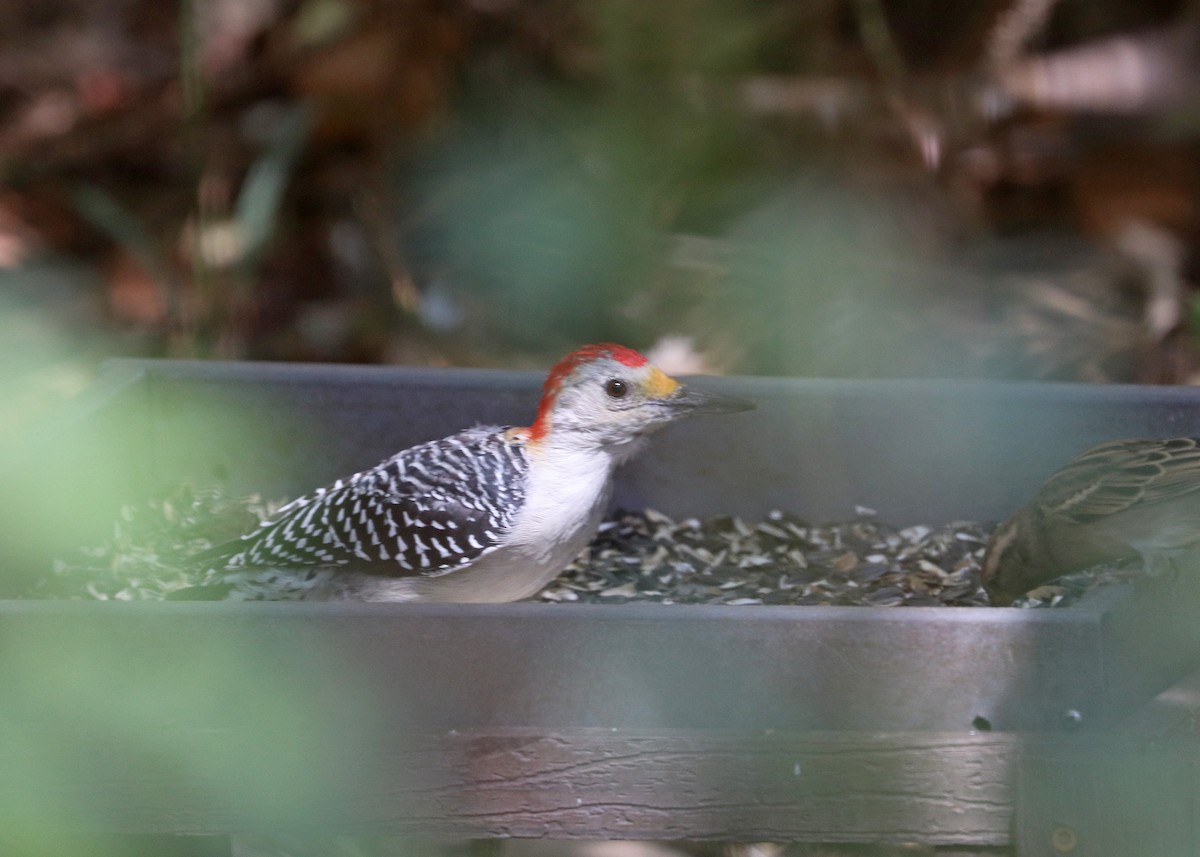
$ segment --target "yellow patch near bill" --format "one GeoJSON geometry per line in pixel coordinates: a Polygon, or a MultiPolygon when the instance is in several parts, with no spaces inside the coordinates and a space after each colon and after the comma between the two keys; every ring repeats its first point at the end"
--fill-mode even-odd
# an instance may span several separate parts
{"type": "Polygon", "coordinates": [[[670,395],[678,389],[679,383],[658,368],[653,368],[645,383],[645,390],[648,395],[657,398],[664,398],[670,395]]]}

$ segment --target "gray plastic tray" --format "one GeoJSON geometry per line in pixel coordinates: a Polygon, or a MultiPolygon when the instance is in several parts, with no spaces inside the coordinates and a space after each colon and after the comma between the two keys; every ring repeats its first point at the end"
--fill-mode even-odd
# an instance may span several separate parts
{"type": "MultiPolygon", "coordinates": [[[[395,804],[332,806],[326,793],[355,770],[395,795],[407,789],[390,759],[400,736],[630,730],[643,734],[797,734],[946,733],[1095,731],[1117,723],[1200,661],[1200,623],[1194,622],[1195,585],[1187,580],[1140,589],[1115,588],[1068,609],[749,607],[626,605],[466,605],[0,602],[0,722],[25,724],[7,735],[35,759],[65,758],[66,771],[48,789],[82,777],[81,817],[107,829],[212,831],[305,819],[351,829],[528,832],[497,819],[421,822],[430,809],[397,809],[395,804]],[[214,804],[176,748],[204,748],[219,735],[228,736],[209,779],[267,790],[302,774],[290,765],[327,765],[321,799],[242,804],[234,796],[214,804]],[[155,776],[187,811],[156,804],[155,776]],[[118,763],[129,794],[104,788],[118,763]],[[167,770],[145,749],[162,748],[167,770]]],[[[756,412],[695,420],[664,431],[620,476],[616,503],[629,508],[652,506],[672,515],[760,514],[777,507],[818,519],[847,518],[860,503],[896,524],[1001,518],[1026,499],[1049,472],[1092,443],[1117,437],[1200,434],[1200,393],[1196,389],[907,381],[836,381],[727,378],[693,382],[757,401],[756,412]]],[[[527,424],[536,404],[540,377],[527,373],[116,360],[92,390],[6,466],[8,492],[0,506],[3,573],[10,586],[45,567],[47,559],[105,534],[120,503],[187,481],[284,497],[373,463],[401,448],[479,422],[527,424]]],[[[972,814],[949,804],[912,841],[1004,844],[1009,820],[986,797],[972,814]]],[[[0,766],[0,820],[27,783],[0,766]]],[[[583,835],[591,828],[555,817],[552,835],[583,835]]],[[[800,809],[787,831],[821,839],[800,809]]],[[[869,833],[842,830],[824,838],[860,840],[869,833]]],[[[661,828],[632,824],[622,835],[643,835],[661,828]]],[[[750,835],[731,821],[728,836],[750,835]]]]}

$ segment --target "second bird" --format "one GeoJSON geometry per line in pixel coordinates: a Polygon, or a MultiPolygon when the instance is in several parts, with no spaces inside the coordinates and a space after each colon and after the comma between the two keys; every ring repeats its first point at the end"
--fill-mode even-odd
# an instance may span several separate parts
{"type": "Polygon", "coordinates": [[[1200,438],[1117,440],[1088,449],[1050,477],[1035,497],[994,531],[983,560],[983,581],[993,604],[1007,605],[1016,597],[1053,578],[1099,564],[1140,557],[1148,574],[1155,575],[1169,570],[1173,559],[1184,552],[1200,549],[1200,438]]]}
{"type": "Polygon", "coordinates": [[[304,597],[404,601],[505,602],[532,596],[560,573],[592,539],[610,499],[614,469],[640,450],[648,434],[687,415],[750,410],[751,403],[685,387],[632,350],[617,344],[587,345],[561,360],[547,376],[534,422],[528,427],[480,426],[404,450],[373,467],[290,502],[256,530],[197,558],[232,589],[232,597],[304,597]]]}

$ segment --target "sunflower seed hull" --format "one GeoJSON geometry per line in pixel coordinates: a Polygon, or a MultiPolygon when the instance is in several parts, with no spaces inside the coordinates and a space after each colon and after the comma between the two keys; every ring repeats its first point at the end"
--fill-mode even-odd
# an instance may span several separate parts
{"type": "MultiPolygon", "coordinates": [[[[772,511],[758,521],[726,515],[704,521],[694,518],[676,520],[656,510],[619,513],[605,520],[587,551],[539,594],[540,601],[559,604],[652,601],[669,604],[931,606],[936,605],[983,606],[989,603],[980,583],[980,561],[991,530],[982,524],[960,521],[938,526],[893,527],[863,506],[851,521],[815,523],[783,510],[772,511]]],[[[48,573],[25,596],[35,598],[88,598],[123,601],[160,599],[172,591],[204,583],[203,579],[181,567],[178,557],[196,553],[248,530],[269,515],[277,504],[228,496],[218,490],[194,491],[184,486],[162,497],[122,509],[114,521],[110,540],[57,559],[48,573]]],[[[1020,607],[1068,606],[1096,585],[1129,577],[1127,573],[1104,567],[1062,578],[1016,601],[1020,607]]]]}
{"type": "MultiPolygon", "coordinates": [[[[569,567],[541,596],[542,600],[563,603],[562,591],[575,592],[579,603],[636,600],[678,604],[920,606],[988,606],[988,599],[981,585],[980,562],[991,529],[978,523],[959,521],[937,527],[918,525],[899,529],[879,520],[870,510],[859,508],[853,521],[813,524],[785,511],[772,511],[757,523],[730,516],[676,521],[657,510],[618,513],[602,527],[588,554],[569,567]]],[[[1106,575],[1104,571],[1073,575],[1016,602],[1025,607],[1063,606],[1072,603],[1106,575]]]]}

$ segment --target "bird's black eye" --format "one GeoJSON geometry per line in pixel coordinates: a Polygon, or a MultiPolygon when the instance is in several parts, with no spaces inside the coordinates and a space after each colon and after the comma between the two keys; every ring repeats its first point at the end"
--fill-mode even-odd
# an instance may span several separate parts
{"type": "Polygon", "coordinates": [[[627,382],[621,379],[614,378],[607,381],[605,385],[605,391],[608,396],[615,399],[623,398],[628,392],[628,386],[627,382]]]}

